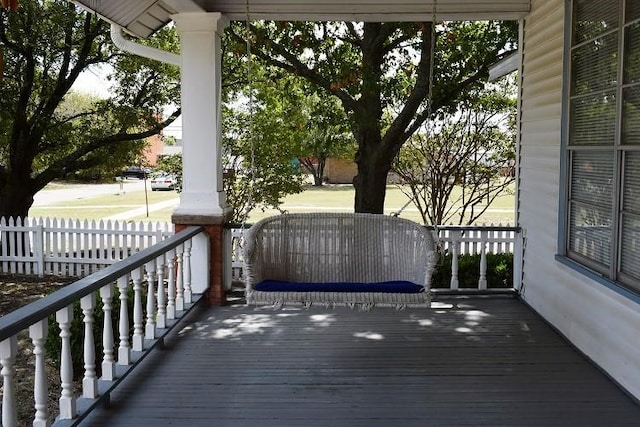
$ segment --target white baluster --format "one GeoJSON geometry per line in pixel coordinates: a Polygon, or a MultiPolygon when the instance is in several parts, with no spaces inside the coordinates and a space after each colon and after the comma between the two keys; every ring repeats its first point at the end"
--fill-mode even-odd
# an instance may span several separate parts
{"type": "Polygon", "coordinates": [[[165,258],[163,254],[156,259],[157,285],[157,304],[156,327],[162,329],[166,328],[166,302],[164,282],[164,270],[165,258]]]}
{"type": "Polygon", "coordinates": [[[167,310],[167,319],[172,320],[176,318],[176,294],[175,267],[174,263],[175,261],[175,249],[172,249],[166,253],[167,261],[166,265],[167,267],[168,283],[168,288],[167,295],[168,293],[167,310]]]}
{"type": "Polygon", "coordinates": [[[176,289],[177,293],[176,300],[176,311],[180,312],[184,310],[184,291],[183,280],[184,276],[183,269],[183,261],[184,245],[180,244],[177,248],[176,259],[177,264],[176,275],[176,289]]]}
{"type": "Polygon", "coordinates": [[[118,364],[126,366],[131,363],[131,348],[129,336],[129,324],[128,301],[128,293],[129,275],[121,276],[117,281],[117,286],[119,290],[120,309],[119,320],[119,337],[118,360],[118,364]]]}
{"type": "Polygon", "coordinates": [[[231,230],[225,228],[223,231],[223,285],[225,291],[230,291],[232,287],[232,268],[233,262],[232,253],[233,247],[232,238],[232,234],[231,230]]]}
{"type": "Polygon", "coordinates": [[[191,277],[190,250],[191,252],[191,240],[184,241],[183,265],[184,283],[183,281],[184,289],[184,303],[192,303],[191,277]]]}
{"type": "Polygon", "coordinates": [[[33,353],[35,357],[34,366],[35,364],[34,383],[34,404],[35,414],[33,422],[33,427],[49,427],[50,423],[48,419],[47,403],[48,399],[48,385],[45,367],[45,351],[44,347],[48,336],[48,323],[46,318],[32,325],[29,329],[29,335],[33,344],[33,353]]]}
{"type": "Polygon", "coordinates": [[[71,336],[70,329],[73,318],[73,306],[71,305],[56,312],[56,320],[60,328],[61,346],[60,379],[61,377],[61,395],[59,402],[59,419],[73,419],[76,415],[76,400],[73,391],[73,370],[71,350],[70,337],[71,336]]]}
{"type": "Polygon", "coordinates": [[[451,231],[451,251],[452,255],[451,270],[451,274],[450,289],[458,289],[459,285],[458,274],[458,260],[459,246],[461,238],[461,232],[457,230],[451,231]]]}
{"type": "Polygon", "coordinates": [[[96,360],[95,349],[95,343],[93,331],[94,320],[93,311],[95,308],[95,294],[92,293],[81,298],[81,307],[83,315],[84,329],[84,377],[82,382],[83,394],[83,398],[95,399],[98,395],[97,380],[95,360],[96,360]]]}
{"type": "Polygon", "coordinates": [[[12,427],[17,426],[17,415],[15,395],[14,382],[15,370],[14,365],[17,352],[17,338],[14,336],[5,340],[0,343],[0,363],[2,367],[0,374],[3,378],[2,418],[2,427],[12,427]]]}
{"type": "Polygon", "coordinates": [[[113,285],[109,284],[100,289],[100,294],[103,304],[104,321],[103,324],[103,348],[102,375],[101,379],[111,381],[115,379],[114,337],[112,321],[112,303],[114,295],[113,285]]]}
{"type": "Polygon", "coordinates": [[[486,275],[487,271],[487,266],[486,247],[488,239],[488,233],[486,230],[482,230],[481,233],[480,247],[481,251],[480,264],[480,270],[479,275],[478,288],[482,290],[487,289],[487,279],[486,275]]]}
{"type": "Polygon", "coordinates": [[[146,310],[147,308],[145,331],[145,339],[155,339],[156,336],[155,331],[155,289],[154,291],[155,283],[155,260],[145,264],[145,266],[147,273],[147,282],[148,286],[147,297],[147,303],[146,310]]]}
{"type": "Polygon", "coordinates": [[[525,230],[523,229],[515,234],[514,250],[513,255],[513,286],[515,290],[520,291],[522,284],[522,278],[523,260],[524,252],[525,230]]]}
{"type": "Polygon", "coordinates": [[[133,282],[134,294],[133,333],[133,340],[132,345],[133,351],[143,351],[144,345],[144,324],[142,300],[142,288],[141,284],[143,275],[143,268],[141,267],[131,271],[131,277],[133,282]]]}

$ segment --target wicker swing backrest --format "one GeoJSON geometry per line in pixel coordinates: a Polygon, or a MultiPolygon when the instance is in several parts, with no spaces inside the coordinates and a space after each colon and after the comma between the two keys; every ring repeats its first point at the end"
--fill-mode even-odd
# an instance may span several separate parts
{"type": "Polygon", "coordinates": [[[416,223],[404,219],[380,215],[365,214],[314,213],[310,214],[286,214],[263,219],[248,230],[245,246],[245,256],[249,284],[268,279],[296,282],[312,282],[316,283],[337,282],[369,283],[391,281],[407,281],[428,287],[435,260],[434,245],[430,231],[416,223]]]}

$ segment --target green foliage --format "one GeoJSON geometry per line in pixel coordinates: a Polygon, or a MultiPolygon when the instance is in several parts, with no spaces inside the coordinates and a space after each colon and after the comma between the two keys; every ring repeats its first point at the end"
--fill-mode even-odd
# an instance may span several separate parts
{"type": "Polygon", "coordinates": [[[356,149],[355,140],[350,132],[348,119],[337,99],[324,94],[312,93],[300,101],[306,120],[304,127],[304,132],[300,138],[299,156],[305,169],[314,176],[314,182],[316,186],[322,185],[326,161],[331,157],[353,159],[356,149]]]}
{"type": "MultiPolygon", "coordinates": [[[[0,9],[0,46],[5,58],[4,79],[0,85],[0,216],[26,216],[33,201],[33,195],[54,179],[86,174],[91,176],[120,168],[132,162],[144,147],[144,139],[159,132],[179,115],[178,107],[166,120],[159,113],[164,105],[179,102],[179,70],[175,67],[115,51],[109,39],[109,28],[107,23],[64,0],[24,0],[16,11],[8,12],[0,9]],[[111,71],[109,78],[113,83],[110,98],[102,99],[72,93],[70,89],[81,73],[94,68],[111,71]]],[[[178,42],[176,31],[167,29],[145,42],[157,47],[176,49],[178,42]]]]}
{"type": "Polygon", "coordinates": [[[169,146],[175,146],[177,143],[176,137],[172,136],[163,135],[162,140],[164,145],[169,146]]]}
{"type": "MultiPolygon", "coordinates": [[[[488,288],[511,288],[513,285],[513,254],[509,253],[500,253],[496,254],[486,253],[487,263],[487,280],[488,288]]],[[[462,255],[458,257],[458,279],[460,288],[476,288],[477,290],[480,268],[480,254],[476,255],[462,255]]],[[[447,255],[442,257],[432,277],[432,288],[450,288],[452,255],[447,255]]]]}
{"type": "Polygon", "coordinates": [[[299,109],[284,98],[273,97],[268,92],[272,88],[266,88],[257,95],[255,110],[253,114],[238,112],[231,114],[223,114],[223,144],[225,152],[223,167],[227,172],[224,181],[224,187],[229,205],[232,209],[231,222],[243,222],[247,214],[254,209],[277,208],[285,195],[302,192],[303,177],[293,161],[297,156],[295,139],[300,135],[297,130],[304,121],[299,109]]]}
{"type": "Polygon", "coordinates": [[[182,154],[172,154],[160,157],[156,165],[156,171],[161,172],[159,171],[166,172],[175,176],[176,178],[176,191],[181,192],[182,188],[182,154]]]}

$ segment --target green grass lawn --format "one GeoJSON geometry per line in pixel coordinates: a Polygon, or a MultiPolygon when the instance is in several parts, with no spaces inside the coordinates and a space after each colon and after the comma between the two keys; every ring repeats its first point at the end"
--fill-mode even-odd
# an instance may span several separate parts
{"type": "MultiPolygon", "coordinates": [[[[79,219],[100,219],[145,206],[145,191],[128,191],[124,194],[109,194],[35,207],[30,210],[30,216],[37,216],[79,219]]],[[[283,201],[281,208],[291,213],[302,212],[353,212],[354,190],[349,184],[340,186],[308,187],[304,192],[286,197],[283,201]]],[[[498,198],[491,207],[481,218],[478,224],[513,224],[515,199],[512,188],[504,195],[498,198]]],[[[397,211],[404,206],[408,199],[396,186],[388,186],[386,195],[385,214],[397,211]]],[[[174,206],[148,212],[149,216],[144,213],[128,219],[135,221],[170,221],[174,206]]],[[[149,206],[156,203],[179,198],[174,191],[147,191],[149,206]]],[[[267,216],[279,214],[277,210],[255,211],[250,214],[247,222],[251,223],[267,216]]],[[[411,203],[402,212],[401,217],[422,222],[417,210],[411,203]]]]}
{"type": "MultiPolygon", "coordinates": [[[[108,194],[50,204],[46,206],[37,206],[30,209],[29,215],[37,217],[50,217],[93,220],[101,219],[127,211],[146,206],[145,191],[128,191],[123,194],[108,194]]],[[[148,190],[147,195],[149,205],[179,197],[177,193],[173,191],[152,191],[148,190]]],[[[168,209],[168,213],[161,216],[154,220],[166,221],[170,220],[171,209],[168,209]]],[[[147,220],[146,215],[142,215],[133,219],[147,220]]],[[[148,219],[151,220],[151,211],[148,219]]]]}
{"type": "MultiPolygon", "coordinates": [[[[292,213],[297,212],[330,211],[343,212],[353,211],[355,191],[351,185],[343,186],[327,186],[319,188],[313,187],[308,188],[302,193],[285,197],[281,208],[292,213]]],[[[498,198],[490,208],[477,223],[514,224],[514,212],[515,198],[511,189],[510,194],[506,193],[498,198]]],[[[385,202],[385,214],[399,211],[406,203],[408,199],[396,185],[387,187],[385,202]]],[[[413,220],[418,222],[422,222],[419,211],[410,203],[402,212],[401,217],[413,220]]],[[[248,221],[253,222],[267,216],[277,214],[278,210],[268,210],[264,212],[251,212],[248,221]]]]}

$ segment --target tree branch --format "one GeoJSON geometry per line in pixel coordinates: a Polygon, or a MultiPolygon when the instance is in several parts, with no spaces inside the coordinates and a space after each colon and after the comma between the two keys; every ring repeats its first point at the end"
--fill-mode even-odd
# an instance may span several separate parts
{"type": "MultiPolygon", "coordinates": [[[[347,92],[340,88],[332,87],[331,82],[299,60],[295,55],[290,52],[280,44],[270,39],[270,45],[273,51],[289,62],[284,62],[277,60],[260,49],[252,51],[254,54],[267,63],[274,66],[293,73],[305,78],[316,85],[324,89],[328,92],[338,97],[342,102],[346,111],[355,111],[358,107],[356,100],[347,92]]],[[[245,39],[232,30],[230,32],[233,38],[240,42],[245,42],[245,39]]],[[[255,26],[251,25],[251,31],[257,35],[259,31],[255,26]]]]}
{"type": "Polygon", "coordinates": [[[446,92],[431,100],[432,104],[431,111],[426,110],[416,115],[414,120],[411,125],[407,128],[406,133],[409,137],[419,129],[429,117],[430,115],[449,103],[455,101],[454,96],[457,93],[469,87],[488,76],[488,66],[484,65],[477,72],[446,92]]]}
{"type": "Polygon", "coordinates": [[[414,132],[410,132],[406,131],[416,114],[420,106],[427,96],[429,91],[429,81],[433,76],[431,66],[432,28],[433,23],[425,23],[421,39],[421,56],[418,65],[416,82],[401,111],[397,116],[386,133],[383,138],[383,144],[391,149],[392,145],[395,153],[400,147],[414,132]]]}
{"type": "Polygon", "coordinates": [[[121,132],[107,137],[94,140],[72,152],[48,166],[45,170],[38,174],[34,179],[35,184],[38,189],[43,188],[46,184],[54,179],[63,177],[70,171],[74,170],[74,166],[81,162],[83,157],[98,149],[119,143],[129,141],[144,139],[157,134],[163,129],[172,123],[182,113],[179,107],[164,121],[144,131],[132,133],[121,132]]]}

